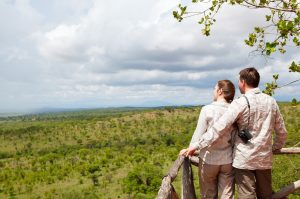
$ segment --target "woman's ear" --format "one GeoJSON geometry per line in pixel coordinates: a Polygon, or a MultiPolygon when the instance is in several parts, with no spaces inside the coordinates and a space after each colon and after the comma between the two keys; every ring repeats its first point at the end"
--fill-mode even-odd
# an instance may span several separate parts
{"type": "Polygon", "coordinates": [[[222,95],[223,91],[222,88],[220,89],[218,89],[217,93],[218,91],[218,95],[222,95]]]}

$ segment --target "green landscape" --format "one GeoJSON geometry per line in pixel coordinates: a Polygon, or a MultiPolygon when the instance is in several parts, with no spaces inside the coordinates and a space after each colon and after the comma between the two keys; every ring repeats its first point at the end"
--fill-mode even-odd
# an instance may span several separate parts
{"type": "MultiPolygon", "coordinates": [[[[127,199],[140,199],[155,198],[160,186],[162,179],[176,159],[180,150],[188,145],[194,131],[201,107],[193,107],[130,108],[84,110],[80,111],[19,116],[1,117],[0,122],[0,198],[36,199],[40,198],[87,199],[93,199],[97,198],[112,199],[122,198],[127,199]]],[[[273,178],[273,187],[276,192],[284,186],[300,179],[300,155],[276,155],[274,159],[273,178]]],[[[300,105],[293,106],[289,103],[279,103],[288,131],[288,139],[285,147],[292,147],[300,142],[300,105]]],[[[197,168],[193,166],[195,185],[199,196],[197,168]]],[[[174,183],[176,191],[180,195],[180,172],[174,183]]],[[[288,197],[291,198],[300,198],[300,191],[288,197]]]]}

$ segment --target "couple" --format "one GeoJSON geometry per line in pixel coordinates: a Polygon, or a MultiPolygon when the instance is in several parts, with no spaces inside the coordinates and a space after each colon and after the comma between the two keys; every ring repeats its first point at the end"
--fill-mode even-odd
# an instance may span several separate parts
{"type": "Polygon", "coordinates": [[[240,71],[238,85],[243,97],[233,100],[235,93],[235,88],[232,82],[228,80],[222,80],[217,83],[214,90],[214,102],[202,108],[196,129],[192,138],[189,148],[180,150],[180,155],[192,156],[196,150],[200,150],[199,159],[199,175],[201,198],[217,199],[219,194],[220,199],[234,198],[234,181],[237,186],[238,198],[245,199],[268,199],[272,197],[271,169],[272,167],[272,151],[278,150],[282,148],[288,135],[278,106],[274,98],[262,93],[258,87],[260,79],[260,75],[255,68],[246,68],[240,71]],[[272,144],[272,134],[275,129],[275,136],[272,144]]]}

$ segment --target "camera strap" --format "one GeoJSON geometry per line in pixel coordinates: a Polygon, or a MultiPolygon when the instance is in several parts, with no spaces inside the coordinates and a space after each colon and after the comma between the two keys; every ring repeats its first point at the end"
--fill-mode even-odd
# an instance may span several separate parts
{"type": "Polygon", "coordinates": [[[250,104],[248,98],[244,95],[242,96],[246,99],[249,112],[248,121],[248,125],[247,126],[249,130],[250,118],[250,104]]]}
{"type": "MultiPolygon", "coordinates": [[[[246,100],[248,109],[249,111],[247,129],[243,129],[241,132],[238,127],[238,135],[242,140],[246,145],[248,141],[249,140],[253,137],[250,132],[249,130],[250,122],[250,117],[251,113],[250,108],[250,104],[248,99],[246,95],[242,95],[246,100]]],[[[261,92],[257,92],[254,94],[258,94],[261,92]]]]}

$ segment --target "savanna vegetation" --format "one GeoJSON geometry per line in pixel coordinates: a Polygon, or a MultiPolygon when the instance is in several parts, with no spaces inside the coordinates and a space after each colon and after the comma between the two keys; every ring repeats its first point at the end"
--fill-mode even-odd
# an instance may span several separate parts
{"type": "MultiPolygon", "coordinates": [[[[163,177],[177,157],[179,150],[188,145],[196,125],[200,107],[167,107],[154,109],[106,109],[53,114],[32,115],[13,117],[4,117],[0,119],[0,198],[39,199],[37,198],[92,199],[98,198],[111,199],[122,198],[126,199],[135,198],[139,199],[155,198],[163,177]]],[[[299,155],[275,156],[273,175],[273,185],[275,190],[300,178],[300,160],[299,155]]],[[[289,134],[286,146],[290,147],[299,144],[300,108],[289,104],[280,103],[280,107],[284,117],[289,134]]],[[[180,191],[180,173],[175,182],[175,190],[180,191]]],[[[299,192],[289,198],[300,198],[299,192]]],[[[197,175],[197,169],[193,167],[195,176],[197,175]]],[[[196,188],[198,188],[197,176],[195,182],[196,188]]]]}

